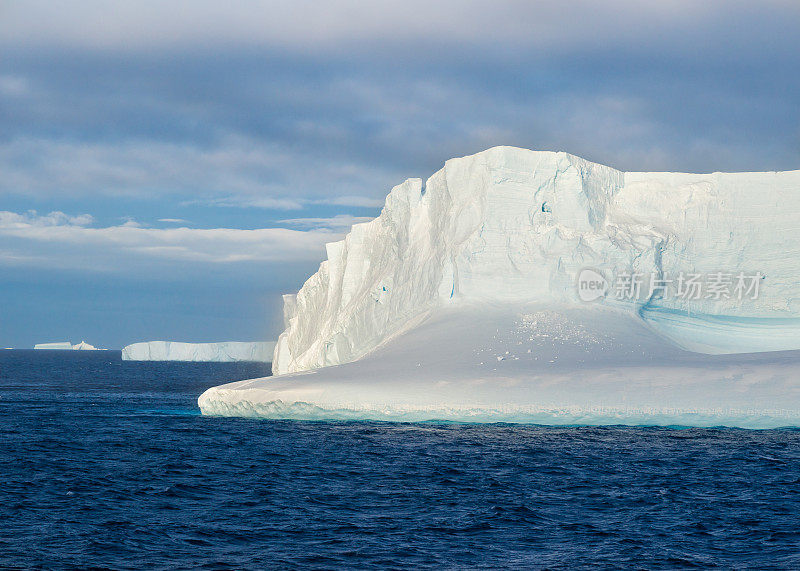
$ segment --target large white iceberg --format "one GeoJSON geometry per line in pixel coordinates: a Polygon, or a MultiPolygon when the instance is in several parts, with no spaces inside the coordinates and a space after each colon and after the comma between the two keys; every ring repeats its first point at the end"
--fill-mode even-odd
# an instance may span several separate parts
{"type": "Polygon", "coordinates": [[[122,349],[122,359],[136,361],[183,361],[222,362],[245,361],[258,361],[267,362],[271,361],[275,346],[275,342],[234,342],[194,343],[162,341],[137,342],[122,349]]]}
{"type": "Polygon", "coordinates": [[[354,226],[345,240],[328,245],[328,258],[295,296],[285,296],[286,329],[278,340],[273,363],[275,376],[211,388],[198,399],[203,413],[290,418],[360,418],[414,420],[500,420],[551,423],[606,423],[765,426],[800,425],[800,352],[800,296],[795,292],[800,274],[800,243],[794,234],[800,220],[800,171],[759,173],[626,173],[567,154],[498,147],[472,156],[451,160],[428,180],[410,179],[392,190],[378,219],[354,226]],[[603,283],[605,295],[590,304],[577,285],[586,271],[603,283]],[[679,295],[682,285],[698,276],[707,281],[704,295],[679,295]],[[643,277],[642,291],[621,291],[643,277]]]}

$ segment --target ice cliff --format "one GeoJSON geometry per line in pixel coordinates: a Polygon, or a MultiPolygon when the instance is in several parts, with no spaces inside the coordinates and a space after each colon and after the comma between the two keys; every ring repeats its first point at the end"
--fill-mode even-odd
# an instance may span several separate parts
{"type": "Polygon", "coordinates": [[[267,362],[271,360],[275,345],[273,342],[236,342],[194,343],[159,341],[151,341],[131,344],[122,349],[122,360],[145,361],[203,361],[220,362],[243,361],[262,361],[267,362]]]}
{"type": "Polygon", "coordinates": [[[553,424],[671,424],[763,427],[800,425],[800,247],[794,232],[800,221],[800,171],[708,174],[623,172],[567,154],[499,147],[451,161],[426,181],[411,178],[392,190],[380,215],[374,221],[355,225],[345,239],[327,246],[327,259],[294,296],[285,296],[285,328],[276,345],[272,377],[213,387],[198,399],[203,413],[277,418],[508,421],[553,424]],[[605,290],[593,303],[586,303],[579,290],[587,270],[605,290]],[[680,295],[684,277],[702,276],[707,281],[703,295],[680,295]],[[645,281],[630,294],[614,290],[626,277],[641,276],[645,281]],[[751,278],[747,290],[733,290],[735,276],[751,278]],[[731,283],[725,292],[718,287],[723,275],[731,283]]]}
{"type": "Polygon", "coordinates": [[[327,245],[327,259],[296,295],[285,295],[285,332],[278,338],[272,372],[281,374],[349,362],[377,347],[430,308],[463,300],[577,302],[575,283],[579,270],[591,266],[611,276],[625,271],[646,276],[742,271],[763,274],[764,280],[757,300],[721,299],[677,300],[652,296],[631,300],[608,300],[638,312],[654,323],[669,322],[662,331],[695,349],[706,328],[694,332],[691,317],[716,316],[718,341],[706,340],[708,353],[742,350],[737,334],[748,320],[764,330],[756,350],[800,348],[800,298],[797,288],[800,271],[800,241],[794,233],[800,221],[800,171],[732,174],[626,173],[564,153],[497,147],[472,156],[452,160],[425,182],[412,178],[391,190],[380,216],[371,222],[354,225],[346,239],[327,245]],[[776,338],[769,333],[774,325],[783,332],[776,338]]]}

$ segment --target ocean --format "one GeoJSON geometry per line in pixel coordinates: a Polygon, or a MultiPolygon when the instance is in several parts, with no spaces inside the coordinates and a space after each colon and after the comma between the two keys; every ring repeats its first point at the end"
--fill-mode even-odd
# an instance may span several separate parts
{"type": "Polygon", "coordinates": [[[269,374],[269,365],[232,363],[141,363],[120,361],[120,352],[0,351],[0,568],[224,569],[515,568],[540,569],[611,568],[800,568],[800,430],[770,430],[591,427],[552,428],[539,426],[275,421],[202,417],[195,400],[204,389],[220,383],[269,374]]]}

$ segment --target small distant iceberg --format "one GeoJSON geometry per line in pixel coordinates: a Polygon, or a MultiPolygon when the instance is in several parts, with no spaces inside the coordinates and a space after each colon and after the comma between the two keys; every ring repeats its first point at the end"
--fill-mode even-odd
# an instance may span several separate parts
{"type": "Polygon", "coordinates": [[[264,362],[271,362],[275,346],[275,342],[224,342],[196,343],[161,341],[149,341],[131,344],[122,349],[122,360],[139,361],[179,361],[202,362],[234,362],[241,361],[264,362]]]}
{"type": "Polygon", "coordinates": [[[106,350],[104,349],[98,348],[82,340],[79,344],[73,345],[68,341],[43,343],[35,344],[34,349],[37,350],[91,350],[89,351],[106,350]]]}

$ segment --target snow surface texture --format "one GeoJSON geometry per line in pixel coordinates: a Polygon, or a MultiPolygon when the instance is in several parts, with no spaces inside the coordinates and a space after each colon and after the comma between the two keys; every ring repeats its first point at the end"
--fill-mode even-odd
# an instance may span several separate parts
{"type": "Polygon", "coordinates": [[[192,343],[161,341],[152,341],[131,344],[122,349],[122,360],[147,361],[193,361],[216,362],[249,361],[260,361],[267,362],[271,360],[275,345],[275,342],[229,342],[207,343],[192,343]]]}
{"type": "Polygon", "coordinates": [[[275,377],[213,388],[199,398],[203,413],[302,418],[332,417],[469,420],[514,420],[545,423],[724,424],[755,426],[797,424],[800,407],[791,378],[800,380],[797,353],[702,357],[685,349],[711,354],[800,349],[800,297],[795,293],[800,265],[800,243],[793,234],[800,219],[800,172],[728,174],[625,173],[566,154],[501,147],[451,161],[425,182],[412,178],[392,190],[378,219],[354,226],[345,240],[328,245],[328,258],[295,296],[285,296],[286,329],[279,339],[273,361],[275,377]],[[579,302],[575,283],[579,272],[589,266],[609,276],[625,272],[665,277],[684,273],[743,272],[765,276],[757,299],[719,298],[681,299],[655,295],[628,301],[608,298],[592,305],[579,302]],[[512,346],[480,337],[486,326],[522,347],[543,335],[564,340],[547,359],[532,345],[521,357],[512,346]],[[575,335],[597,340],[579,360],[568,347],[575,335]],[[615,327],[635,334],[612,334],[616,349],[605,356],[603,341],[615,327]],[[487,370],[487,359],[466,359],[475,351],[493,352],[496,370],[487,370]],[[646,362],[638,362],[624,347],[645,346],[646,362]],[[532,339],[512,335],[518,322],[528,323],[532,339]],[[555,312],[545,319],[539,314],[548,308],[555,312]]]}

